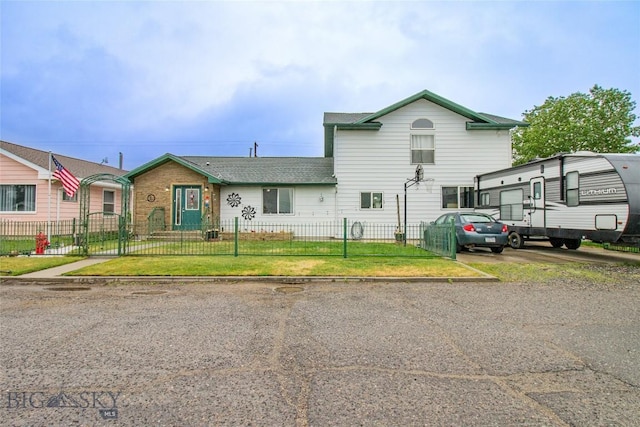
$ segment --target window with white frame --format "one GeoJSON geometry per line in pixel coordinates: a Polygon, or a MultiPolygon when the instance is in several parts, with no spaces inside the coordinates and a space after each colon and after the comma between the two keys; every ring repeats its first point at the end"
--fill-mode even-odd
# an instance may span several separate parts
{"type": "Polygon", "coordinates": [[[360,192],[360,209],[382,209],[383,203],[383,192],[360,192]]]}
{"type": "Polygon", "coordinates": [[[36,185],[4,184],[0,186],[0,211],[7,212],[35,212],[36,190],[36,185]]]}
{"type": "Polygon", "coordinates": [[[66,191],[63,190],[61,191],[62,195],[62,201],[65,202],[77,202],[78,192],[78,191],[75,192],[73,196],[69,197],[71,196],[67,195],[66,191]]]}
{"type": "Polygon", "coordinates": [[[473,186],[442,186],[442,208],[447,209],[453,209],[474,208],[474,203],[473,198],[474,190],[473,186]]]}
{"type": "Polygon", "coordinates": [[[434,135],[429,135],[411,134],[411,164],[435,164],[435,140],[434,135]]]}
{"type": "Polygon", "coordinates": [[[579,206],[579,172],[575,171],[566,174],[566,200],[567,206],[579,206]]]}
{"type": "Polygon", "coordinates": [[[434,125],[432,121],[426,118],[422,118],[415,120],[411,125],[411,129],[434,129],[434,125]]]}
{"type": "Polygon", "coordinates": [[[103,193],[103,212],[106,213],[114,213],[115,211],[115,191],[109,190],[104,190],[103,193]]]}
{"type": "Polygon", "coordinates": [[[263,214],[293,214],[293,189],[289,188],[263,188],[263,214]]]}

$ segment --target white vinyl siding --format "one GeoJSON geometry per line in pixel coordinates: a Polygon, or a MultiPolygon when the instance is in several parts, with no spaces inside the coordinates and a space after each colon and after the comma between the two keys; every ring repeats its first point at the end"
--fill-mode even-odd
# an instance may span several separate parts
{"type": "Polygon", "coordinates": [[[229,185],[220,189],[220,217],[227,219],[237,217],[242,218],[242,212],[244,208],[254,208],[256,217],[252,220],[257,222],[265,220],[271,223],[280,223],[280,219],[286,224],[307,224],[312,221],[326,221],[335,217],[335,186],[315,186],[311,185],[288,187],[291,191],[291,215],[263,214],[263,193],[266,187],[229,185]]]}
{"type": "Polygon", "coordinates": [[[404,202],[404,183],[415,176],[416,165],[411,163],[410,147],[411,135],[433,134],[437,154],[436,163],[423,165],[424,182],[411,186],[407,191],[407,222],[411,224],[435,220],[443,213],[440,187],[452,185],[472,187],[476,175],[506,168],[511,165],[511,145],[508,131],[482,130],[466,131],[466,123],[469,119],[425,100],[419,100],[376,120],[383,124],[378,131],[350,130],[335,130],[334,171],[338,182],[336,197],[336,217],[359,221],[374,221],[379,223],[398,224],[398,204],[403,218],[404,202]],[[360,209],[360,193],[365,188],[384,193],[385,209],[360,209]],[[413,131],[410,126],[415,120],[426,117],[434,123],[435,130],[413,131]]]}

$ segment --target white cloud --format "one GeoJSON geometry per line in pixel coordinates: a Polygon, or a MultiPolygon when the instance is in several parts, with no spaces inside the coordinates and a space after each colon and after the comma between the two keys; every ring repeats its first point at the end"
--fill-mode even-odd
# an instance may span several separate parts
{"type": "MultiPolygon", "coordinates": [[[[2,76],[18,80],[21,75],[47,75],[46,84],[64,83],[71,99],[63,99],[63,90],[53,91],[51,105],[77,109],[80,95],[88,120],[84,129],[110,133],[162,134],[168,126],[182,130],[191,123],[205,123],[208,115],[219,116],[229,107],[243,115],[239,101],[252,102],[246,91],[256,91],[256,97],[288,97],[298,109],[295,124],[278,130],[284,138],[300,134],[299,124],[316,123],[321,133],[321,111],[375,111],[426,88],[472,109],[519,118],[520,113],[551,95],[566,95],[577,90],[585,91],[595,83],[618,86],[640,96],[640,79],[631,75],[640,65],[630,52],[639,51],[638,32],[629,29],[633,14],[618,9],[629,8],[637,14],[639,7],[630,3],[564,2],[312,1],[181,1],[55,2],[10,2],[3,4],[2,33],[2,76]],[[81,80],[74,89],[71,79],[54,75],[65,67],[83,67],[73,71],[73,79],[81,80]],[[594,60],[592,46],[597,47],[598,61],[594,60]],[[108,66],[108,70],[91,70],[95,67],[108,66]],[[108,88],[88,92],[91,87],[108,88]]],[[[40,94],[31,80],[21,83],[31,87],[33,100],[40,94]]],[[[286,105],[280,99],[273,105],[286,105]]]]}

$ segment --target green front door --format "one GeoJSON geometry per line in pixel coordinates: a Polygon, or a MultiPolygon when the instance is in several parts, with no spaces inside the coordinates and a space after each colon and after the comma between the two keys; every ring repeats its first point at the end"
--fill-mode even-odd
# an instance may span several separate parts
{"type": "Polygon", "coordinates": [[[174,186],[173,193],[173,230],[197,230],[201,229],[201,186],[174,186]]]}

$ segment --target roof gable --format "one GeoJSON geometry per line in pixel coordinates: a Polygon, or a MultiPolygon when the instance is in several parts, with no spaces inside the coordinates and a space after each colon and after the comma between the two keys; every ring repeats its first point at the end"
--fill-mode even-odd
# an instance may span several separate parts
{"type": "Polygon", "coordinates": [[[419,100],[423,99],[469,119],[466,123],[466,130],[509,130],[518,126],[527,127],[529,123],[510,119],[490,114],[476,112],[459,104],[453,102],[427,90],[424,90],[418,93],[374,113],[340,113],[332,112],[324,114],[324,147],[325,157],[332,157],[334,149],[335,130],[346,130],[377,131],[382,127],[382,123],[377,119],[419,100]]]}
{"type": "Polygon", "coordinates": [[[528,126],[527,123],[490,114],[476,112],[470,109],[431,92],[426,89],[409,97],[376,112],[372,113],[325,113],[324,120],[325,127],[330,126],[336,126],[342,130],[353,130],[357,129],[362,130],[377,130],[383,125],[376,120],[386,115],[421,99],[431,102],[470,120],[467,124],[467,130],[480,129],[510,129],[517,126],[528,126]]]}
{"type": "Polygon", "coordinates": [[[469,109],[442,97],[427,90],[424,90],[416,94],[398,102],[379,111],[362,118],[355,123],[362,124],[373,121],[381,117],[408,105],[420,99],[424,99],[472,120],[482,122],[487,122],[489,119],[469,109]]]}
{"type": "Polygon", "coordinates": [[[219,184],[224,181],[202,169],[197,165],[190,162],[178,156],[168,153],[164,154],[164,155],[142,165],[126,174],[125,177],[131,180],[138,176],[147,172],[161,165],[171,161],[175,162],[199,174],[203,175],[207,178],[209,183],[219,184]]]}

